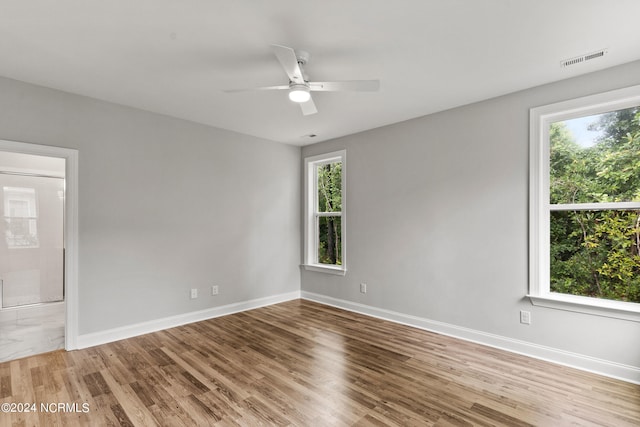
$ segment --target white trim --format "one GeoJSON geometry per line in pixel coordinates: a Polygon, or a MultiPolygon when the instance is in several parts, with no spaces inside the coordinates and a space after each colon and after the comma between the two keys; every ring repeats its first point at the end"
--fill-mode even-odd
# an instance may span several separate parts
{"type": "Polygon", "coordinates": [[[588,203],[566,204],[551,204],[549,207],[551,211],[577,211],[588,210],[592,211],[609,210],[633,210],[640,209],[640,202],[609,202],[607,203],[588,203]]]}
{"type": "Polygon", "coordinates": [[[624,88],[560,102],[532,108],[531,111],[548,121],[548,123],[572,119],[579,117],[600,114],[606,112],[637,106],[640,101],[640,85],[637,85],[624,88]]]}
{"type": "Polygon", "coordinates": [[[76,341],[78,334],[78,201],[78,151],[73,149],[4,140],[0,140],[0,150],[10,152],[61,158],[66,159],[65,184],[65,218],[64,231],[65,253],[65,292],[66,310],[65,333],[65,349],[71,350],[76,348],[76,341]]]}
{"type": "MultiPolygon", "coordinates": [[[[583,297],[579,301],[569,296],[558,296],[550,291],[550,232],[549,212],[559,210],[592,210],[596,204],[550,204],[548,193],[549,185],[549,149],[548,145],[550,124],[555,122],[617,110],[640,105],[640,85],[611,91],[543,106],[530,108],[529,199],[529,295],[533,303],[547,307],[636,321],[638,317],[636,308],[629,310],[630,306],[639,304],[583,297]],[[584,299],[592,300],[585,304],[584,299]]],[[[639,205],[633,201],[609,204],[598,204],[598,209],[634,209],[639,205]]]]}
{"type": "Polygon", "coordinates": [[[307,270],[341,275],[345,275],[347,270],[346,229],[346,206],[347,200],[346,196],[347,162],[346,149],[304,158],[304,258],[303,267],[307,270]],[[341,191],[342,208],[340,212],[322,213],[317,213],[314,205],[317,201],[315,196],[317,193],[316,184],[317,186],[316,166],[330,163],[338,161],[342,162],[341,191]],[[338,266],[329,266],[317,263],[317,241],[316,224],[319,216],[339,216],[344,219],[341,222],[341,246],[342,264],[338,266]]]}
{"type": "Polygon", "coordinates": [[[302,291],[301,298],[369,316],[429,331],[534,358],[633,383],[640,384],[640,367],[622,364],[536,344],[446,323],[378,308],[318,294],[302,291]]]}
{"type": "Polygon", "coordinates": [[[168,317],[98,332],[80,335],[77,340],[77,348],[81,349],[129,338],[145,334],[175,327],[191,323],[249,310],[293,300],[300,298],[300,290],[288,293],[282,294],[235,303],[193,312],[168,317]]]}
{"type": "Polygon", "coordinates": [[[548,292],[540,295],[527,295],[533,305],[568,311],[584,313],[600,316],[640,322],[640,304],[573,295],[548,292]]]}
{"type": "Polygon", "coordinates": [[[305,270],[319,272],[345,276],[347,269],[336,266],[319,264],[304,264],[302,265],[305,270]]]}
{"type": "Polygon", "coordinates": [[[342,212],[316,212],[314,215],[317,217],[342,217],[342,212]]]}

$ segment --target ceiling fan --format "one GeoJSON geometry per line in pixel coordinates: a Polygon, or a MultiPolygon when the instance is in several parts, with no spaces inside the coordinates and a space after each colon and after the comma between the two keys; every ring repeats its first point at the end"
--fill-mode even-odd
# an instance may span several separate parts
{"type": "Polygon", "coordinates": [[[310,82],[303,70],[303,66],[308,62],[310,57],[309,53],[302,51],[295,52],[293,48],[279,45],[270,45],[273,51],[283,68],[289,79],[289,84],[285,85],[262,87],[247,89],[226,90],[227,93],[244,91],[263,90],[289,90],[289,100],[300,104],[303,115],[309,115],[317,113],[317,109],[311,97],[311,92],[318,91],[378,91],[380,85],[379,80],[358,80],[323,82],[310,82]]]}

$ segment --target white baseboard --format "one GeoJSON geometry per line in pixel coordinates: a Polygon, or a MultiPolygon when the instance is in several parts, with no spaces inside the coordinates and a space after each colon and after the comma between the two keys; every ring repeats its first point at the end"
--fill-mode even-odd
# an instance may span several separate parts
{"type": "Polygon", "coordinates": [[[112,329],[78,336],[76,343],[76,349],[80,349],[116,341],[191,323],[266,306],[275,304],[300,298],[300,291],[295,291],[289,293],[281,294],[207,309],[136,324],[112,329]]]}
{"type": "Polygon", "coordinates": [[[640,384],[640,368],[591,357],[583,355],[506,337],[419,317],[365,305],[309,292],[301,291],[301,298],[327,305],[394,322],[484,345],[558,364],[637,384],[640,384]]]}

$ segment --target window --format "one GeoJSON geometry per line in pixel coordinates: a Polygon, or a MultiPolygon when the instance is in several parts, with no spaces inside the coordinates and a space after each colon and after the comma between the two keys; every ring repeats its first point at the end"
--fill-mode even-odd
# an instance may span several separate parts
{"type": "Polygon", "coordinates": [[[35,248],[39,247],[37,227],[36,192],[34,188],[3,187],[4,201],[5,236],[7,248],[35,248]]]}
{"type": "Polygon", "coordinates": [[[530,296],[534,304],[626,319],[640,321],[640,85],[606,93],[531,109],[530,198],[530,296]]]}
{"type": "Polygon", "coordinates": [[[345,254],[345,193],[346,151],[342,151],[306,158],[305,165],[305,269],[344,275],[346,273],[345,254]]]}

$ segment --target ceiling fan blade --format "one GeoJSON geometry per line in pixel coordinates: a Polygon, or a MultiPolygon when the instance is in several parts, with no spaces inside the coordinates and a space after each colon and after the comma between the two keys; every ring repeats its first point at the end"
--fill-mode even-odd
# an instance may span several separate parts
{"type": "Polygon", "coordinates": [[[305,82],[294,50],[288,47],[279,45],[271,45],[273,51],[288,76],[290,81],[295,83],[302,84],[305,82]]]}
{"type": "Polygon", "coordinates": [[[378,91],[380,87],[380,83],[379,80],[353,80],[351,81],[316,82],[310,82],[309,85],[311,91],[378,91]]]}
{"type": "Polygon", "coordinates": [[[310,98],[307,102],[301,103],[300,104],[300,105],[303,115],[309,115],[314,114],[318,112],[314,102],[312,98],[310,98]]]}
{"type": "Polygon", "coordinates": [[[228,90],[224,90],[224,92],[229,93],[245,92],[250,91],[257,91],[276,90],[280,90],[289,89],[289,85],[279,85],[277,86],[260,87],[254,88],[232,89],[228,90]]]}

